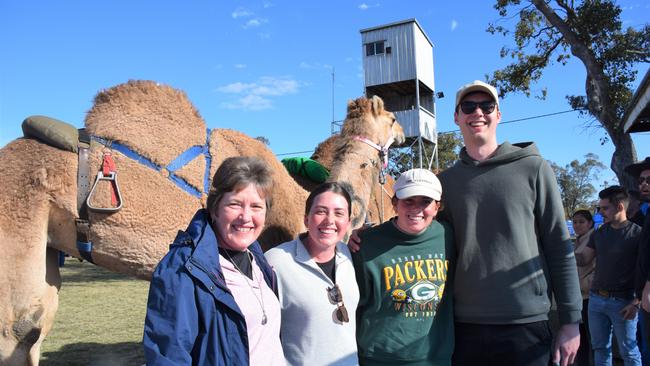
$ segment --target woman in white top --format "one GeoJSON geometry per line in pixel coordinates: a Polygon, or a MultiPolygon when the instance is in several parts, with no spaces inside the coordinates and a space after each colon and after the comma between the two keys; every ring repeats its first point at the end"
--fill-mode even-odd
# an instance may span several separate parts
{"type": "MultiPolygon", "coordinates": [[[[583,323],[579,325],[580,333],[580,346],[575,361],[575,365],[579,366],[586,365],[591,365],[593,361],[592,351],[590,341],[590,336],[588,328],[588,306],[589,292],[594,275],[595,265],[595,258],[587,264],[577,266],[580,285],[583,301],[582,315],[583,323]]],[[[578,210],[573,214],[572,219],[573,226],[576,236],[574,247],[574,251],[577,255],[584,250],[588,243],[594,227],[594,222],[591,213],[587,210],[578,210]]]]}
{"type": "Polygon", "coordinates": [[[291,365],[358,365],[356,341],[356,309],[359,299],[359,293],[349,250],[342,240],[350,226],[351,200],[348,190],[337,182],[320,184],[307,199],[304,219],[308,232],[265,253],[268,261],[274,268],[278,277],[278,288],[282,311],[281,340],[287,362],[291,365]]]}

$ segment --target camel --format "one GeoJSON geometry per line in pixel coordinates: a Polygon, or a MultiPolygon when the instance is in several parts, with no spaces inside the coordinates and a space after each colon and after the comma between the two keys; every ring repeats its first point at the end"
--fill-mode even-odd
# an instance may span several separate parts
{"type": "MultiPolygon", "coordinates": [[[[211,160],[201,155],[175,171],[166,168],[154,169],[114,149],[118,144],[107,146],[92,142],[89,157],[89,166],[97,173],[106,155],[111,156],[115,163],[122,207],[118,212],[90,212],[93,263],[113,271],[148,280],[156,264],[166,252],[177,231],[184,227],[196,210],[205,204],[205,194],[195,197],[180,189],[168,177],[173,174],[197,189],[204,187],[203,177],[212,173],[227,156],[251,155],[263,158],[273,170],[274,189],[272,193],[273,204],[268,213],[267,226],[259,240],[266,247],[291,239],[304,230],[303,221],[304,202],[308,192],[296,184],[270,150],[262,143],[239,132],[225,129],[206,130],[204,121],[183,92],[149,81],[130,81],[98,93],[85,120],[86,128],[91,135],[132,147],[155,166],[165,167],[189,147],[206,144],[211,160]]],[[[19,138],[0,149],[0,244],[4,254],[0,258],[0,319],[0,365],[38,365],[41,343],[51,328],[58,304],[58,294],[61,284],[57,260],[59,250],[79,258],[81,254],[76,246],[77,190],[77,153],[61,150],[30,138],[19,138]]],[[[399,144],[404,140],[403,131],[392,114],[384,109],[381,99],[374,97],[370,99],[362,98],[349,102],[346,123],[336,150],[337,157],[331,169],[331,180],[349,180],[354,194],[353,219],[357,226],[362,223],[370,195],[370,188],[380,169],[377,150],[362,142],[353,140],[353,136],[361,135],[381,145],[392,138],[399,144]]],[[[110,183],[102,185],[94,199],[94,207],[111,207],[110,183]]]]}
{"type": "MultiPolygon", "coordinates": [[[[395,181],[393,177],[386,173],[385,180],[382,184],[378,178],[373,180],[371,195],[368,204],[367,215],[366,219],[369,223],[378,224],[388,220],[396,214],[392,205],[391,199],[394,194],[393,188],[395,181]]],[[[336,154],[337,146],[343,142],[341,135],[336,134],[331,136],[319,144],[310,158],[317,161],[330,171],[332,171],[336,154]]],[[[306,190],[310,191],[318,184],[292,174],[290,175],[306,190]]]]}

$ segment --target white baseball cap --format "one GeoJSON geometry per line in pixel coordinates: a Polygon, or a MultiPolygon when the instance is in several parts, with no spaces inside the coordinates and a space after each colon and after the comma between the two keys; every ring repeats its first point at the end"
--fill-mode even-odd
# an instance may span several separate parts
{"type": "Polygon", "coordinates": [[[394,186],[395,195],[399,199],[403,199],[415,196],[425,196],[433,199],[437,201],[441,199],[442,190],[441,183],[433,172],[425,169],[411,169],[401,174],[394,186]]]}
{"type": "Polygon", "coordinates": [[[457,91],[456,96],[456,102],[455,106],[459,105],[464,97],[469,94],[475,92],[483,92],[491,96],[494,100],[497,105],[499,105],[498,93],[495,87],[479,80],[475,80],[470,83],[464,85],[457,91]]]}

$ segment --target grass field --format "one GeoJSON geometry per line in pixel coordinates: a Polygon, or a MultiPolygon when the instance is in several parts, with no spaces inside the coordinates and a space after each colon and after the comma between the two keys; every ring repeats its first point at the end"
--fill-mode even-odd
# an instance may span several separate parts
{"type": "Polygon", "coordinates": [[[69,257],[61,269],[62,279],[59,307],[56,317],[54,328],[46,338],[41,349],[41,365],[47,366],[94,365],[104,366],[115,365],[141,365],[145,362],[141,345],[148,287],[148,282],[112,273],[86,262],[81,262],[69,257]]]}

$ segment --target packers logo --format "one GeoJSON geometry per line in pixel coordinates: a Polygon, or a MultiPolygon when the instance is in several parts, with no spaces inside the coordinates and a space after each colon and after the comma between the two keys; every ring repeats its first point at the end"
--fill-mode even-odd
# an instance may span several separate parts
{"type": "Polygon", "coordinates": [[[423,303],[427,303],[431,301],[439,302],[441,292],[439,286],[427,280],[421,280],[414,285],[409,289],[410,297],[414,302],[422,304],[423,303]]]}
{"type": "Polygon", "coordinates": [[[401,289],[395,289],[391,294],[393,301],[400,302],[406,302],[407,300],[407,295],[405,291],[401,289]]]}

